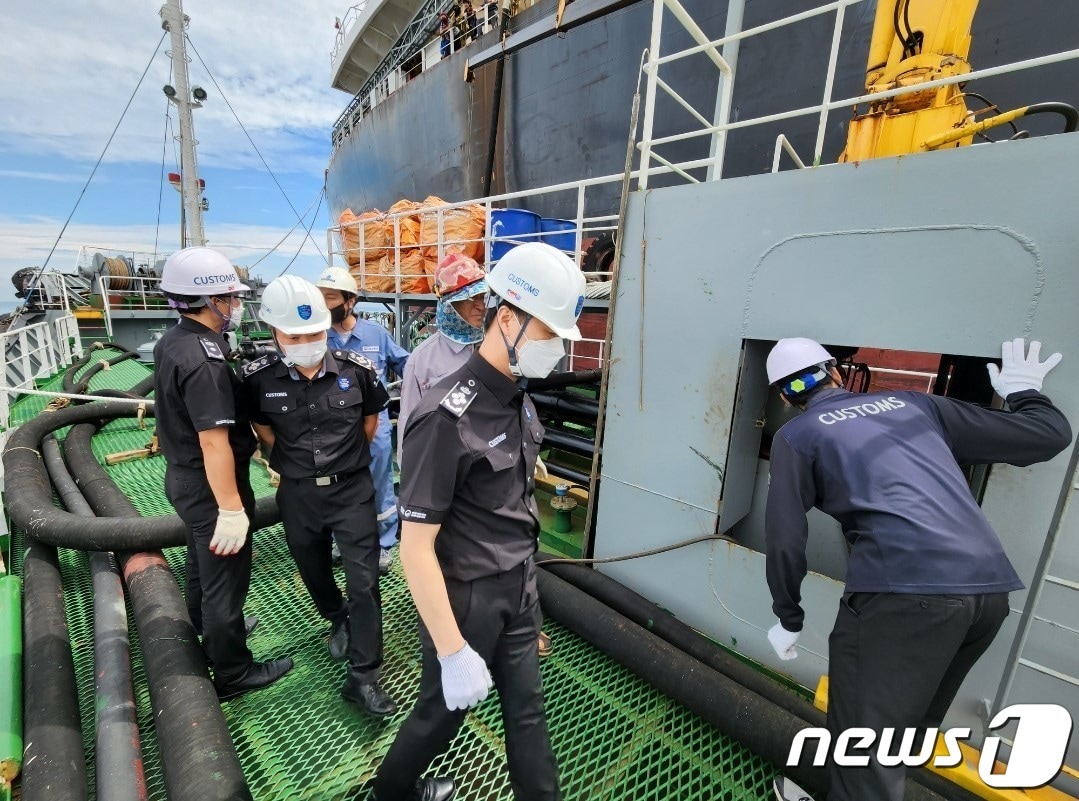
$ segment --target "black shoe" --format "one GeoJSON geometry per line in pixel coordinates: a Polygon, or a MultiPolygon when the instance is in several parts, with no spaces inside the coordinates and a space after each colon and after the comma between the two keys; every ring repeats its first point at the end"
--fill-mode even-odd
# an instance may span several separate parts
{"type": "MultiPolygon", "coordinates": [[[[453,779],[449,777],[433,777],[431,778],[423,778],[417,781],[414,791],[407,796],[407,801],[451,801],[455,796],[455,784],[453,779]]],[[[372,790],[367,801],[381,801],[372,790]]]]}
{"type": "Polygon", "coordinates": [[[344,699],[361,707],[368,713],[377,717],[387,717],[396,713],[398,708],[393,698],[381,688],[377,682],[361,683],[350,672],[341,688],[341,695],[344,699]]]}
{"type": "Polygon", "coordinates": [[[420,779],[417,783],[414,796],[415,801],[452,801],[456,790],[454,780],[449,777],[433,777],[420,779]]]}
{"type": "Polygon", "coordinates": [[[342,661],[347,657],[350,643],[350,637],[348,623],[348,618],[346,617],[334,623],[328,645],[329,651],[332,659],[336,661],[342,661]]]}
{"type": "Polygon", "coordinates": [[[380,548],[379,559],[379,571],[380,575],[387,575],[393,567],[394,555],[392,548],[380,548]]]}
{"type": "Polygon", "coordinates": [[[289,657],[261,662],[253,662],[243,676],[238,679],[216,688],[217,694],[220,701],[229,700],[250,691],[257,690],[268,686],[275,682],[289,672],[293,666],[293,662],[289,657]]]}

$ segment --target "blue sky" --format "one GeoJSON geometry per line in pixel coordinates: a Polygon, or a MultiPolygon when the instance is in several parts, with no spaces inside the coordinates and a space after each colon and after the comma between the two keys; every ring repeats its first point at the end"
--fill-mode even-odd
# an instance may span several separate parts
{"type": "MultiPolygon", "coordinates": [[[[329,129],[350,98],[329,87],[330,52],[334,44],[334,17],[345,15],[349,0],[264,0],[257,5],[219,0],[186,0],[183,11],[191,17],[188,35],[221,89],[216,87],[197,56],[189,52],[191,81],[208,89],[209,102],[195,113],[199,166],[211,207],[204,221],[209,241],[241,265],[253,265],[298,221],[221,96],[223,92],[297,211],[312,219],[329,154],[329,129]]],[[[90,4],[62,0],[46,3],[15,0],[5,8],[5,46],[0,52],[0,302],[15,299],[8,276],[21,267],[42,264],[160,39],[160,0],[127,0],[90,4]]],[[[177,146],[166,134],[166,102],[161,87],[171,79],[167,36],[48,267],[70,271],[82,244],[153,252],[167,252],[179,245],[179,193],[161,181],[163,148],[166,172],[177,171],[177,146]]],[[[261,262],[255,271],[271,279],[300,251],[291,270],[312,277],[325,263],[299,227],[276,252],[261,262]]],[[[312,232],[323,252],[328,218],[324,202],[312,232]]]]}

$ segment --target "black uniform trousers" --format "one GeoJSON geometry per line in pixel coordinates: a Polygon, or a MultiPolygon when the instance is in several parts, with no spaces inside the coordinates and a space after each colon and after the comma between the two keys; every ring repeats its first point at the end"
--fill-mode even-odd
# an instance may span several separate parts
{"type": "Polygon", "coordinates": [[[313,479],[292,479],[281,477],[277,498],[288,546],[303,581],[320,615],[333,623],[348,618],[350,638],[349,661],[351,672],[362,684],[377,681],[382,661],[382,617],[378,567],[379,547],[373,484],[369,470],[364,468],[325,486],[318,486],[313,479]],[[343,598],[333,574],[331,533],[335,533],[344,568],[347,599],[343,598]]]}
{"type": "MultiPolygon", "coordinates": [[[[537,643],[542,618],[538,601],[534,565],[531,558],[513,570],[469,582],[445,578],[449,600],[464,639],[488,664],[500,699],[512,793],[516,801],[553,801],[561,798],[557,764],[550,743],[544,712],[537,643]]],[[[409,797],[413,787],[434,758],[446,750],[463,723],[468,710],[448,710],[443,696],[440,663],[431,637],[421,621],[422,667],[419,697],[378,770],[372,786],[378,801],[400,801],[409,797]]]]}
{"type": "MultiPolygon", "coordinates": [[[[251,531],[240,552],[229,556],[218,556],[208,549],[216,526],[219,507],[203,469],[167,465],[165,484],[166,495],[187,528],[187,551],[185,567],[186,602],[189,614],[196,631],[202,634],[204,650],[213,667],[215,684],[220,686],[242,677],[252,663],[252,655],[246,644],[243,608],[249,588],[252,562],[251,531]]],[[[248,518],[254,519],[255,499],[249,480],[249,460],[245,459],[236,464],[236,484],[248,518]]]]}
{"type": "MultiPolygon", "coordinates": [[[[868,767],[842,767],[829,760],[830,789],[828,801],[901,801],[904,795],[906,767],[881,767],[874,754],[882,728],[938,728],[969,671],[993,641],[1009,611],[1007,593],[954,596],[858,592],[844,594],[829,642],[829,685],[827,723],[834,747],[840,733],[852,727],[865,727],[879,732],[868,767]]],[[[897,732],[890,753],[894,753],[902,732],[897,732]]],[[[917,735],[914,748],[920,747],[922,736],[917,735]]]]}

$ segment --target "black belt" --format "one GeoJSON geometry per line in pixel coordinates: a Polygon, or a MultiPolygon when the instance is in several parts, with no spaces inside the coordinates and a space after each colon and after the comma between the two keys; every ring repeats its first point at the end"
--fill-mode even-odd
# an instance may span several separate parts
{"type": "Polygon", "coordinates": [[[361,471],[356,471],[334,474],[326,476],[291,478],[286,479],[299,483],[311,482],[318,486],[327,486],[348,480],[358,474],[361,471]]]}

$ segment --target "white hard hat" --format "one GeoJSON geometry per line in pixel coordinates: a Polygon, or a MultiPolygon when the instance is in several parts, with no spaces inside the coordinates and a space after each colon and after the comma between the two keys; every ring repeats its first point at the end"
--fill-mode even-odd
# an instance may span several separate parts
{"type": "Polygon", "coordinates": [[[194,296],[208,296],[230,294],[249,291],[249,287],[242,283],[234,267],[226,257],[218,251],[208,247],[197,246],[185,248],[174,253],[167,258],[163,267],[160,285],[161,290],[175,294],[194,296]]]}
{"type": "Polygon", "coordinates": [[[584,304],[585,278],[578,267],[564,253],[545,243],[526,243],[513,248],[500,260],[487,278],[489,289],[508,303],[546,324],[557,336],[574,341],[582,339],[576,323],[584,304]]]}
{"type": "Polygon", "coordinates": [[[360,295],[355,278],[347,270],[337,267],[330,267],[323,271],[315,285],[320,288],[326,288],[356,295],[360,295]]]}
{"type": "Polygon", "coordinates": [[[330,315],[322,295],[318,288],[305,279],[291,275],[282,275],[270,282],[262,293],[258,318],[272,327],[288,334],[301,334],[314,333],[327,330],[331,323],[330,315]]]}
{"type": "Polygon", "coordinates": [[[767,356],[766,367],[769,384],[774,384],[786,377],[819,365],[834,362],[834,357],[816,341],[802,337],[780,339],[767,356]]]}

